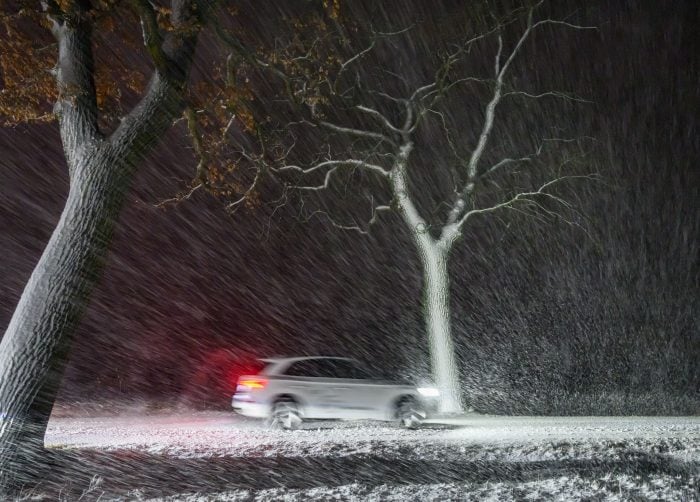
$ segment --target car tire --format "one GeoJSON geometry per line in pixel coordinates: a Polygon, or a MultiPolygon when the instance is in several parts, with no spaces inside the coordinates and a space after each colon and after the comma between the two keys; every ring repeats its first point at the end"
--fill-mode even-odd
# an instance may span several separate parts
{"type": "Polygon", "coordinates": [[[297,403],[292,398],[283,398],[274,402],[270,416],[268,421],[270,428],[276,429],[291,430],[297,429],[301,425],[302,420],[297,403]]]}
{"type": "Polygon", "coordinates": [[[421,425],[426,416],[426,413],[424,409],[416,399],[412,397],[407,397],[399,401],[396,410],[396,416],[401,427],[407,429],[416,429],[421,425]]]}

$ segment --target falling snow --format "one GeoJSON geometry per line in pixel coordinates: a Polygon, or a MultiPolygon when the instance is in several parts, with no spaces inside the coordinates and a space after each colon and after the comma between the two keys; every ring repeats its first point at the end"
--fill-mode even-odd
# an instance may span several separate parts
{"type": "MultiPolygon", "coordinates": [[[[78,279],[99,277],[66,354],[52,360],[39,336],[33,368],[15,368],[15,382],[26,383],[54,368],[47,385],[61,382],[39,459],[24,461],[22,448],[0,443],[0,452],[18,456],[25,479],[17,500],[246,500],[700,500],[700,175],[698,1],[680,0],[675,3],[553,0],[539,7],[538,18],[567,21],[539,28],[524,44],[498,88],[499,72],[527,25],[525,11],[456,57],[450,98],[425,108],[419,90],[437,78],[457,35],[489,25],[523,2],[408,1],[380,3],[369,0],[324,1],[328,23],[289,20],[314,2],[245,2],[220,15],[243,42],[295,73],[298,97],[313,110],[297,117],[297,103],[283,100],[280,80],[233,57],[239,94],[220,91],[212,101],[230,116],[193,114],[230,143],[203,157],[180,113],[160,142],[137,167],[122,209],[106,220],[116,223],[102,273],[81,269],[78,279]],[[421,385],[441,386],[445,414],[414,430],[368,421],[305,422],[298,431],[279,431],[234,414],[229,407],[238,376],[253,372],[260,357],[334,354],[356,358],[377,372],[421,385]],[[249,126],[256,120],[275,143],[274,161],[251,154],[258,139],[249,126]],[[476,151],[484,155],[478,171],[485,181],[473,195],[468,171],[476,151]],[[313,30],[335,30],[347,21],[344,43],[333,47],[313,30]],[[353,168],[328,175],[317,164],[348,156],[353,168]],[[197,165],[202,159],[211,183],[198,185],[197,165]],[[361,55],[340,71],[333,57],[361,55]],[[235,156],[232,182],[219,171],[235,156]],[[305,94],[325,85],[336,80],[329,95],[305,94]],[[275,175],[247,192],[259,172],[275,175]],[[524,193],[532,194],[528,205],[510,204],[524,193]],[[323,134],[323,120],[341,124],[323,134]],[[567,178],[549,192],[549,181],[567,178]],[[495,112],[493,130],[484,127],[495,112]]],[[[12,331],[10,320],[63,211],[71,180],[57,121],[20,123],[8,114],[7,98],[31,91],[35,79],[13,84],[43,54],[55,63],[55,45],[43,22],[27,40],[47,45],[11,64],[11,56],[26,40],[0,45],[0,161],[0,333],[12,331]]],[[[134,15],[128,31],[94,30],[101,132],[108,134],[134,104],[154,65],[142,47],[141,26],[134,15]],[[110,83],[123,66],[136,73],[110,83]]],[[[206,27],[192,64],[192,93],[223,76],[229,49],[206,27]]],[[[32,394],[11,395],[7,378],[0,383],[0,436],[14,424],[13,403],[32,394]]],[[[54,90],[29,101],[50,111],[54,90]]],[[[16,346],[7,341],[0,362],[13,360],[16,346]]],[[[38,66],[33,74],[54,77],[38,66]]]]}

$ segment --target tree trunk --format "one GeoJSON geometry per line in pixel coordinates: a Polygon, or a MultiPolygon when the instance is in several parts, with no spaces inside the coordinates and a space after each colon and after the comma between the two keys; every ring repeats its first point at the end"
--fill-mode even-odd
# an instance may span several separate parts
{"type": "Polygon", "coordinates": [[[463,409],[458,368],[456,360],[451,328],[450,293],[450,284],[448,272],[448,255],[449,251],[437,243],[431,242],[429,235],[417,243],[423,268],[424,282],[424,312],[430,352],[433,376],[440,392],[440,411],[444,413],[460,413],[463,409]]]}
{"type": "Polygon", "coordinates": [[[93,288],[103,268],[106,251],[133,172],[114,149],[104,146],[82,151],[71,171],[70,190],[60,220],[27,285],[0,344],[0,471],[2,487],[31,479],[27,470],[42,452],[44,433],[61,380],[74,334],[93,288]]]}
{"type": "Polygon", "coordinates": [[[189,72],[202,22],[214,3],[194,0],[172,0],[170,18],[174,28],[162,37],[162,44],[146,47],[156,60],[156,69],[142,98],[107,139],[99,132],[92,60],[90,1],[71,2],[60,16],[48,16],[58,42],[57,81],[60,96],[55,108],[70,174],[70,191],[59,222],[22,295],[0,345],[0,495],[36,478],[28,469],[40,464],[46,453],[43,448],[43,437],[60,384],[74,335],[92,290],[102,270],[110,239],[131,179],[137,166],[171,126],[174,118],[182,112],[189,72]]]}
{"type": "Polygon", "coordinates": [[[420,255],[424,276],[424,313],[429,344],[433,377],[440,392],[440,411],[444,413],[460,413],[463,409],[459,381],[459,373],[457,367],[451,330],[448,264],[449,245],[435,240],[430,234],[427,222],[420,215],[410,196],[406,167],[413,145],[409,140],[399,150],[391,175],[392,190],[397,202],[399,210],[411,233],[420,255]]]}

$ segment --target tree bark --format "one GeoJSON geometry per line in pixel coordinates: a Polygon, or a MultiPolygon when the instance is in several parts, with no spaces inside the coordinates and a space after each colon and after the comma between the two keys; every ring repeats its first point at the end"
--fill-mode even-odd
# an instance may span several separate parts
{"type": "Polygon", "coordinates": [[[122,162],[104,149],[95,149],[77,160],[64,210],[47,246],[34,270],[0,344],[0,403],[2,414],[0,425],[0,470],[5,478],[22,481],[22,472],[43,446],[43,436],[60,383],[73,337],[86,305],[89,295],[101,272],[110,239],[131,178],[132,169],[125,169],[122,162]]]}
{"type": "Polygon", "coordinates": [[[459,374],[451,329],[450,290],[450,284],[448,272],[448,258],[449,250],[444,248],[438,243],[426,239],[418,242],[419,252],[423,268],[424,312],[430,350],[432,371],[441,396],[440,405],[440,411],[444,413],[460,413],[463,409],[459,378],[459,374]]]}
{"type": "MultiPolygon", "coordinates": [[[[56,110],[70,175],[70,190],[59,222],[26,287],[0,344],[0,494],[11,493],[23,484],[37,481],[33,470],[44,462],[43,438],[75,333],[92,291],[103,269],[110,240],[133,174],[146,155],[161,138],[184,108],[184,93],[202,18],[206,10],[194,0],[173,0],[172,23],[178,28],[167,34],[162,49],[167,66],[156,70],[142,99],[109,138],[103,138],[97,129],[90,43],[90,26],[85,25],[89,19],[80,11],[62,23],[54,19],[53,30],[59,41],[59,51],[57,79],[60,95],[56,110]]],[[[85,8],[82,3],[75,3],[76,8],[85,8]]]]}

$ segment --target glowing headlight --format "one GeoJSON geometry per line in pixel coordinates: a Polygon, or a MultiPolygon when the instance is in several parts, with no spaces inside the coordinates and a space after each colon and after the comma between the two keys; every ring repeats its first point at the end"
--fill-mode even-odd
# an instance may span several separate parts
{"type": "Polygon", "coordinates": [[[425,397],[435,397],[439,396],[439,391],[437,388],[431,387],[419,387],[421,388],[417,388],[418,393],[425,397]]]}

